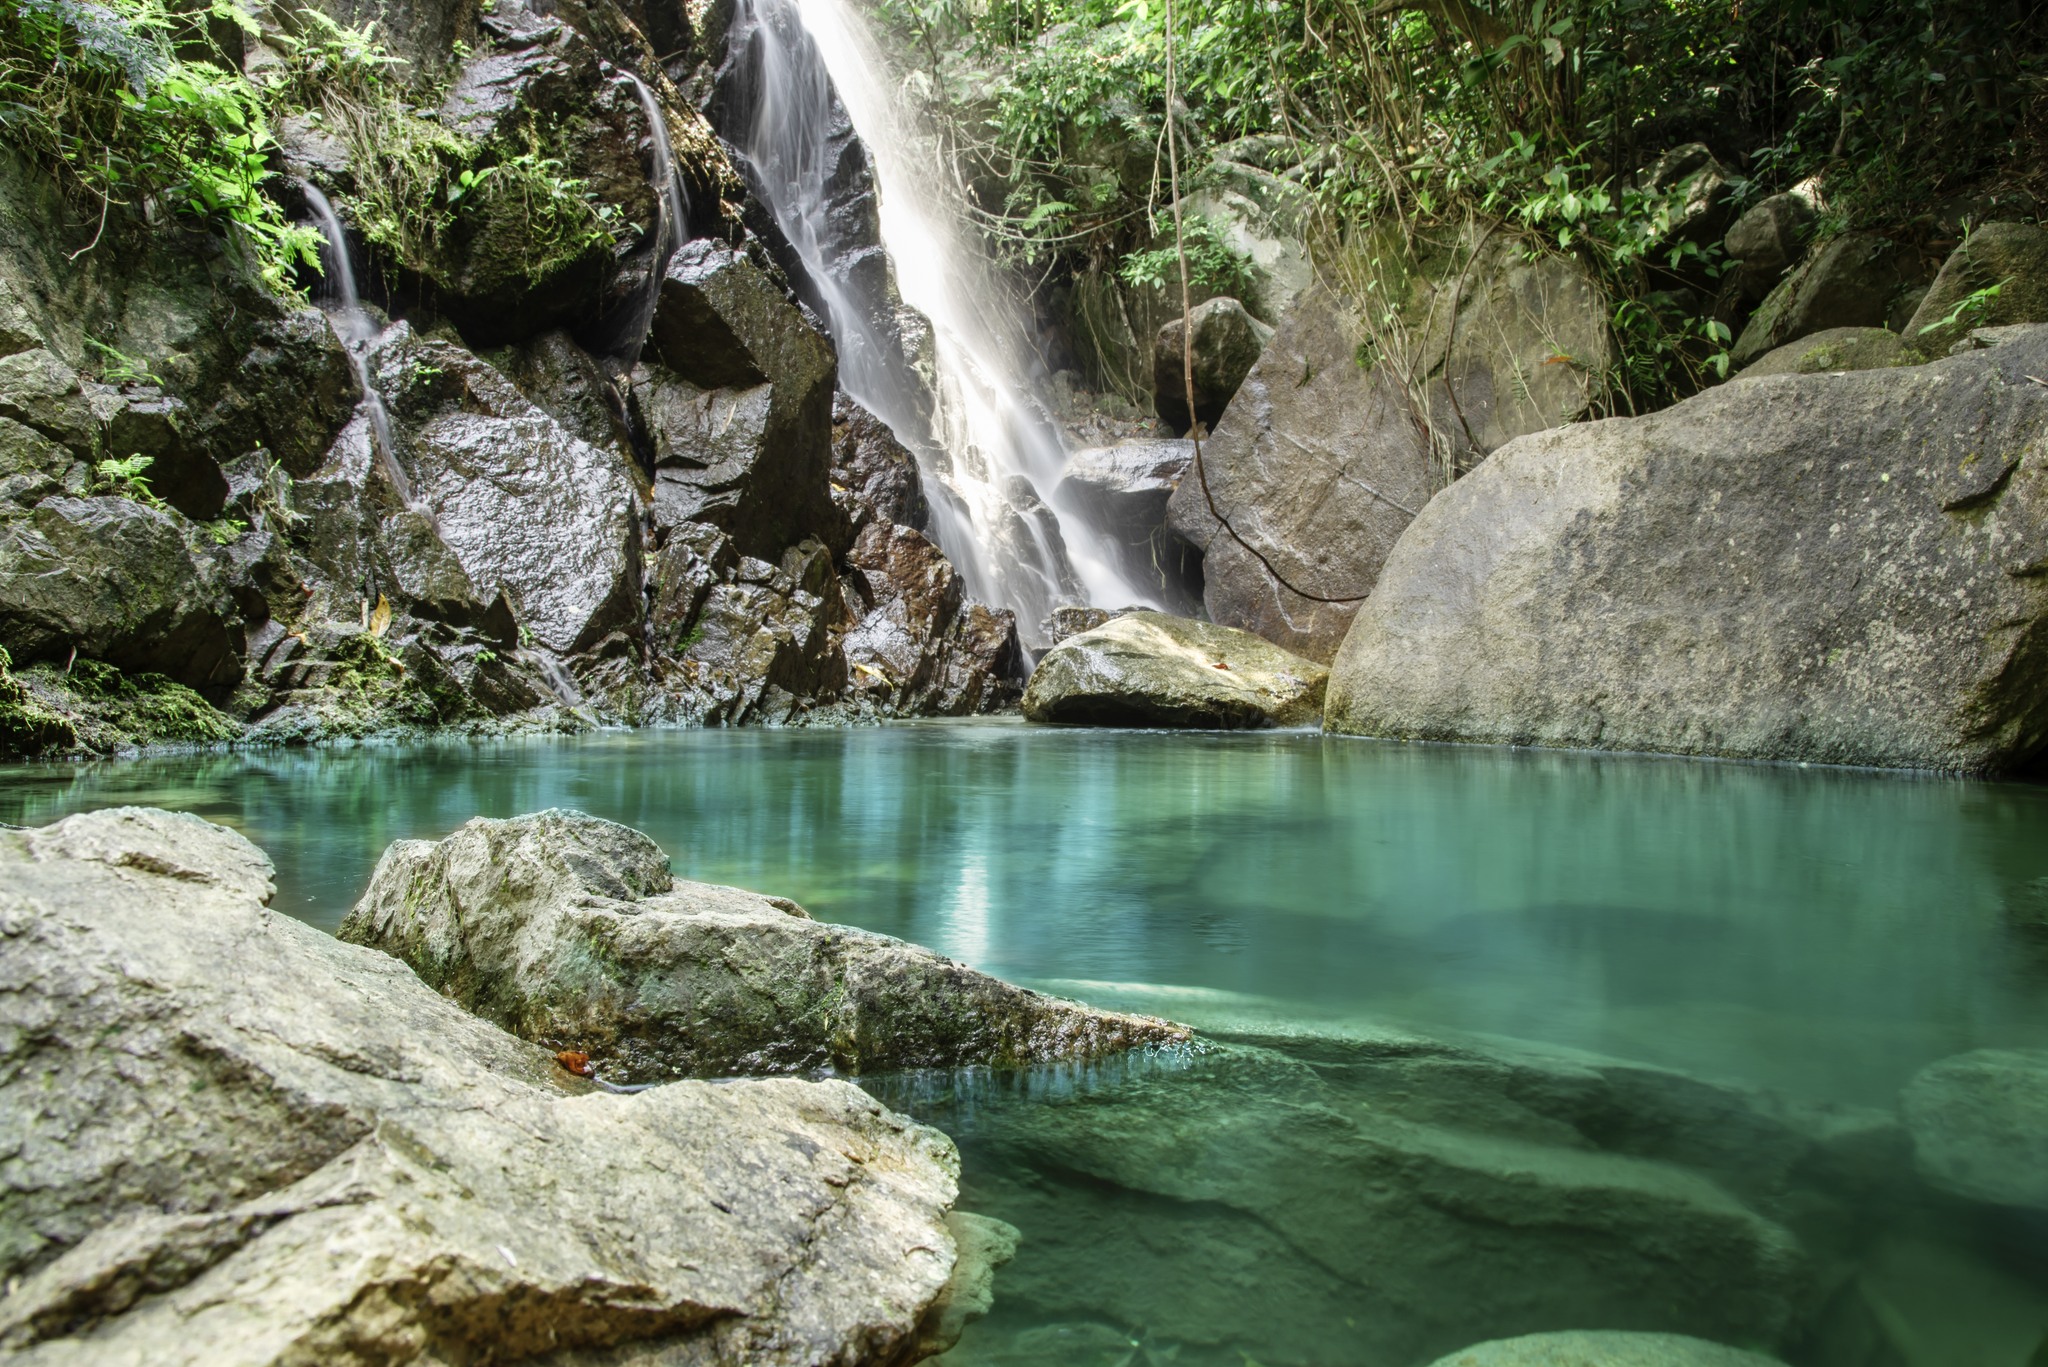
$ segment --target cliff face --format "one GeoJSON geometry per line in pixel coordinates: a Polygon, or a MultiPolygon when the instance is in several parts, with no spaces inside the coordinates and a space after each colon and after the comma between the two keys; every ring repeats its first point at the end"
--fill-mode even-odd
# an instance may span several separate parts
{"type": "MultiPolygon", "coordinates": [[[[451,726],[490,730],[622,722],[770,722],[983,711],[1014,698],[1018,656],[1008,616],[966,601],[943,553],[926,538],[915,464],[880,425],[839,397],[834,346],[778,262],[788,257],[695,101],[713,102],[724,19],[677,4],[411,4],[371,27],[340,0],[323,14],[261,15],[225,41],[163,45],[141,88],[195,73],[241,100],[266,215],[199,213],[161,194],[105,195],[58,153],[9,157],[0,184],[0,753],[44,753],[245,737],[291,741],[451,726]]],[[[101,34],[41,34],[88,57],[101,34]]],[[[134,20],[135,42],[164,38],[134,20]]]]}

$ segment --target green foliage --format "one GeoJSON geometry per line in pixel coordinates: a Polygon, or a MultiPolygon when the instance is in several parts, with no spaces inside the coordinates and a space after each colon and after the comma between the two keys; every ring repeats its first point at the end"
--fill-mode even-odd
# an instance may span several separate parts
{"type": "MultiPolygon", "coordinates": [[[[1212,294],[1240,296],[1250,290],[1249,258],[1226,242],[1212,221],[1202,215],[1186,215],[1182,230],[1191,284],[1212,294]]],[[[1167,245],[1126,255],[1119,268],[1120,277],[1128,284],[1158,288],[1179,288],[1179,253],[1173,241],[1174,228],[1170,214],[1162,214],[1155,224],[1155,232],[1167,245]]]]}
{"type": "Polygon", "coordinates": [[[202,523],[201,526],[209,538],[217,545],[225,546],[235,541],[248,531],[248,523],[241,519],[230,517],[222,517],[210,522],[202,523]]]}
{"type": "Polygon", "coordinates": [[[161,509],[166,505],[155,495],[145,472],[154,464],[154,459],[148,455],[134,454],[123,459],[105,458],[94,465],[94,488],[98,492],[128,499],[161,509]]]}
{"type": "Polygon", "coordinates": [[[163,384],[162,379],[148,368],[145,362],[129,356],[110,345],[95,338],[87,337],[84,343],[93,357],[98,376],[104,383],[115,384],[135,383],[159,386],[163,384]]]}
{"type": "Polygon", "coordinates": [[[1986,315],[1992,302],[1998,298],[2004,285],[2011,283],[2011,277],[1965,295],[1945,317],[1918,330],[1918,336],[1954,327],[1961,323],[1966,326],[1973,326],[1986,315]]]}
{"type": "Polygon", "coordinates": [[[254,22],[230,0],[179,13],[159,0],[17,0],[0,13],[0,121],[10,142],[65,177],[68,188],[98,212],[102,236],[111,210],[152,204],[240,234],[270,288],[288,294],[294,268],[316,261],[317,235],[288,222],[279,206],[263,192],[272,142],[262,92],[243,78],[210,37],[210,21],[252,30],[254,22]]]}

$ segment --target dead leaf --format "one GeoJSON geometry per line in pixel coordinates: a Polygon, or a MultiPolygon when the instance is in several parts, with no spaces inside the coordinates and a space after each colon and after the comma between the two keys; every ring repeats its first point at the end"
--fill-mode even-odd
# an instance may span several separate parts
{"type": "Polygon", "coordinates": [[[374,610],[369,613],[366,624],[371,635],[376,638],[382,638],[390,628],[393,612],[387,598],[380,592],[374,610]]]}
{"type": "Polygon", "coordinates": [[[558,1064],[573,1075],[581,1077],[589,1077],[594,1072],[588,1054],[576,1051],[561,1051],[556,1056],[558,1064]]]}

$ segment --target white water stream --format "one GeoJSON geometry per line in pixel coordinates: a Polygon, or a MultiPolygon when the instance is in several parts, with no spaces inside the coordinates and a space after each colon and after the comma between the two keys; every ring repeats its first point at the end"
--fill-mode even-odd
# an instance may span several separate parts
{"type": "Polygon", "coordinates": [[[326,313],[348,356],[362,392],[361,404],[371,427],[372,443],[377,464],[407,507],[421,512],[408,479],[397,462],[387,407],[369,372],[367,353],[381,332],[361,304],[343,227],[328,197],[308,181],[300,184],[323,235],[322,267],[333,295],[326,313]]]}
{"type": "Polygon", "coordinates": [[[1157,605],[1157,596],[1120,574],[1095,528],[1050,506],[1068,452],[1028,379],[1036,367],[1024,310],[975,238],[964,190],[950,159],[922,122],[863,20],[847,0],[741,0],[730,41],[758,62],[750,120],[741,147],[784,234],[799,254],[827,309],[846,391],[885,421],[920,458],[922,473],[954,496],[932,498],[935,537],[965,576],[972,596],[1016,611],[1021,633],[1030,641],[1051,608],[1076,601],[1100,606],[1157,605]],[[873,317],[874,303],[850,286],[829,221],[831,98],[834,90],[870,156],[878,194],[881,236],[903,301],[930,321],[938,400],[927,444],[912,377],[891,345],[891,320],[873,317]]]}

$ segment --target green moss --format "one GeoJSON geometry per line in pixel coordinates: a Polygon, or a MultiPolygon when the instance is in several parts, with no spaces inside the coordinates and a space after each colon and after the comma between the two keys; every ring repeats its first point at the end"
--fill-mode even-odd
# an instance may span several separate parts
{"type": "Polygon", "coordinates": [[[67,671],[45,663],[11,674],[0,666],[0,754],[15,756],[50,756],[71,753],[103,754],[144,746],[214,744],[236,740],[242,732],[238,724],[188,687],[156,673],[128,674],[106,662],[78,658],[67,671]]]}

